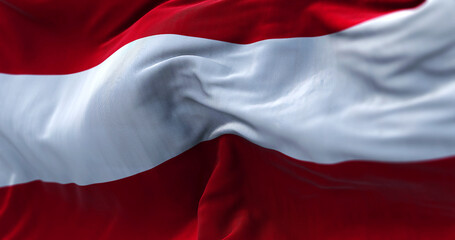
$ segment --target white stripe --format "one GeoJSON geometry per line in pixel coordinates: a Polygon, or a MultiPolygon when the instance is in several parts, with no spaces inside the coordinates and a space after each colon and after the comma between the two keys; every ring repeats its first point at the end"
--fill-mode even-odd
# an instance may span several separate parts
{"type": "Polygon", "coordinates": [[[340,33],[322,37],[268,40],[246,45],[233,44],[211,40],[174,35],[161,35],[144,38],[126,45],[98,66],[83,72],[66,75],[0,75],[0,187],[40,179],[46,181],[84,185],[120,179],[149,169],[201,142],[226,133],[238,134],[259,145],[277,150],[294,158],[321,163],[332,163],[355,159],[395,162],[436,158],[455,154],[455,34],[453,30],[455,1],[433,0],[416,10],[399,12],[360,25],[340,33]]]}

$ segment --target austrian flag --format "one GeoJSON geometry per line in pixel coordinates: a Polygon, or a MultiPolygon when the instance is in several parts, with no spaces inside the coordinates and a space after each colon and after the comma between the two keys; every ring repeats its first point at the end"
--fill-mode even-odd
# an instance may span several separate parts
{"type": "Polygon", "coordinates": [[[0,239],[78,239],[264,240],[327,239],[398,239],[455,239],[455,0],[0,0],[0,239]]]}

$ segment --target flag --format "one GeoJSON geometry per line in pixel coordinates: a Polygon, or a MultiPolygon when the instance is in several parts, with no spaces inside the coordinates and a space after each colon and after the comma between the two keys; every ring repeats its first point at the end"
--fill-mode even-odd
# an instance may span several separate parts
{"type": "Polygon", "coordinates": [[[454,239],[455,235],[455,21],[454,0],[173,0],[41,0],[0,0],[0,239],[408,239],[454,239]]]}

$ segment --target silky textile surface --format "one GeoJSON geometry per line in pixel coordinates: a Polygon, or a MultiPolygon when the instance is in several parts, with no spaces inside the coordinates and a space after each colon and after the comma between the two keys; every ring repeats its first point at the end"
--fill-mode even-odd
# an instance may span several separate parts
{"type": "Polygon", "coordinates": [[[455,38],[455,0],[360,0],[338,1],[224,0],[112,1],[0,0],[0,239],[431,239],[455,239],[455,38]]]}

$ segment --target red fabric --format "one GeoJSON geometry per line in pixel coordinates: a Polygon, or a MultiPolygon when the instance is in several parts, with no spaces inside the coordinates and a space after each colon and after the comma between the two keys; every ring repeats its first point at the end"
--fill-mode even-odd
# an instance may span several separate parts
{"type": "Polygon", "coordinates": [[[125,44],[142,37],[158,34],[178,34],[244,44],[272,38],[307,37],[323,35],[339,31],[375,17],[394,11],[418,6],[425,0],[244,0],[170,0],[166,1],[160,0],[40,0],[9,0],[0,2],[0,72],[20,74],[63,74],[81,71],[96,66],[125,44]]]}
{"type": "Polygon", "coordinates": [[[111,182],[84,186],[69,184],[45,183],[37,181],[0,189],[0,239],[208,239],[409,239],[455,239],[455,157],[420,163],[393,164],[361,161],[346,162],[333,165],[321,165],[294,160],[277,152],[259,147],[237,136],[227,135],[201,144],[153,169],[131,177],[111,182]]]}

